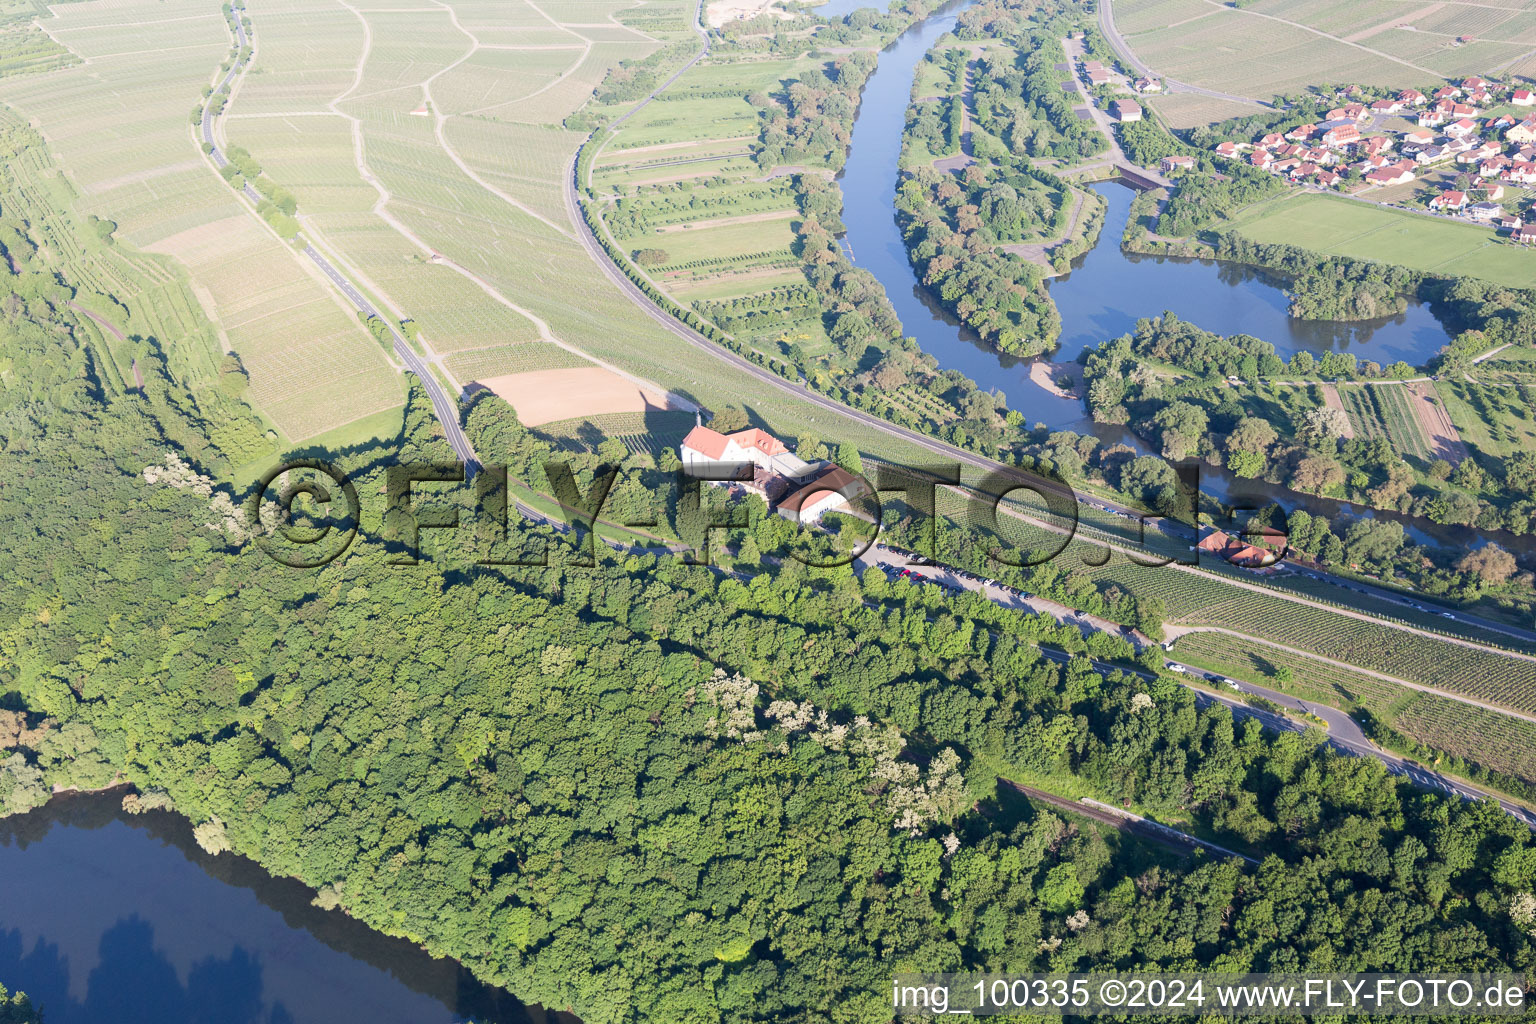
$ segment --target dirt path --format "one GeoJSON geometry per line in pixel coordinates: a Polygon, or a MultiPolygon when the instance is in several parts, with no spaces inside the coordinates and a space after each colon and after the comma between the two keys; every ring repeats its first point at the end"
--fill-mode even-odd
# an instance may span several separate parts
{"type": "Polygon", "coordinates": [[[1048,272],[1048,276],[1055,276],[1049,257],[1049,250],[1059,245],[1075,233],[1079,225],[1082,210],[1086,200],[1086,195],[1082,190],[1074,188],[1075,201],[1068,220],[1068,225],[1063,234],[1056,238],[1044,241],[1012,244],[998,247],[999,251],[1015,254],[1042,267],[1048,272]]]}
{"type": "Polygon", "coordinates": [[[1343,435],[1346,439],[1354,439],[1356,435],[1353,422],[1350,418],[1339,394],[1337,385],[1330,383],[1322,384],[1324,400],[1326,406],[1337,410],[1345,415],[1345,427],[1343,435]]]}
{"type": "Polygon", "coordinates": [[[1375,24],[1347,36],[1342,37],[1342,41],[1348,43],[1355,43],[1390,29],[1401,24],[1411,24],[1419,19],[1428,17],[1442,10],[1446,5],[1442,3],[1433,3],[1406,15],[1397,15],[1386,21],[1375,24]]]}
{"type": "Polygon", "coordinates": [[[1450,418],[1444,405],[1430,382],[1418,382],[1404,385],[1410,397],[1410,403],[1419,424],[1427,436],[1436,455],[1454,465],[1458,464],[1469,456],[1469,452],[1450,418]]]}

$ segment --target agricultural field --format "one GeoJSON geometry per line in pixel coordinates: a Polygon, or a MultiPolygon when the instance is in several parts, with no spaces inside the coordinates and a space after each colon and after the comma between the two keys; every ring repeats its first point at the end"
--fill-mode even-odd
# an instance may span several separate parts
{"type": "Polygon", "coordinates": [[[1218,633],[1202,632],[1185,635],[1176,642],[1174,657],[1193,665],[1353,712],[1361,707],[1394,729],[1424,746],[1530,782],[1536,782],[1536,724],[1435,695],[1414,691],[1294,653],[1218,633]],[[1290,668],[1293,681],[1282,684],[1273,679],[1276,670],[1290,668]]]}
{"type": "Polygon", "coordinates": [[[1328,253],[1397,264],[1449,276],[1471,276],[1523,288],[1536,278],[1536,251],[1500,240],[1492,229],[1409,213],[1359,201],[1307,193],[1255,205],[1223,226],[1259,243],[1286,244],[1328,253]]]}
{"type": "MultiPolygon", "coordinates": [[[[1436,390],[1464,440],[1478,451],[1494,456],[1505,456],[1516,452],[1536,450],[1536,385],[1525,383],[1502,385],[1447,380],[1436,383],[1436,390]]],[[[1480,369],[1490,366],[1492,362],[1480,364],[1480,369]]]]}
{"type": "Polygon", "coordinates": [[[616,438],[631,452],[657,455],[664,448],[675,448],[695,423],[691,414],[674,411],[653,411],[645,413],[620,413],[602,414],[546,423],[538,428],[537,433],[563,448],[575,451],[596,451],[602,440],[616,438]]]}
{"type": "Polygon", "coordinates": [[[1172,93],[1148,98],[1146,102],[1174,129],[1185,129],[1252,114],[1256,109],[1252,104],[1224,100],[1191,93],[1172,93]]]}
{"type": "Polygon", "coordinates": [[[455,378],[467,386],[483,379],[538,370],[575,368],[591,366],[591,362],[568,350],[547,342],[533,342],[525,344],[493,346],[456,352],[445,356],[444,363],[455,378]]]}
{"type": "Polygon", "coordinates": [[[669,409],[666,396],[646,389],[604,368],[592,366],[571,368],[532,370],[482,379],[477,382],[511,404],[524,426],[535,427],[549,423],[596,415],[620,413],[641,414],[669,409]]]}
{"type": "Polygon", "coordinates": [[[1322,81],[1401,87],[1418,83],[1436,74],[1311,25],[1315,21],[1350,32],[1368,20],[1367,9],[1380,6],[1386,19],[1394,5],[1378,0],[1357,4],[1351,0],[1309,5],[1317,11],[1292,11],[1303,5],[1287,0],[1259,0],[1240,9],[1186,0],[1115,0],[1116,25],[1137,57],[1160,73],[1173,79],[1240,96],[1268,100],[1272,95],[1297,92],[1322,81]]]}
{"type": "Polygon", "coordinates": [[[1389,723],[1400,732],[1427,747],[1447,753],[1486,768],[1504,772],[1526,781],[1536,781],[1536,725],[1498,713],[1472,707],[1429,694],[1420,694],[1390,715],[1389,723]]]}
{"type": "Polygon", "coordinates": [[[1415,691],[1290,651],[1217,632],[1192,632],[1177,639],[1171,657],[1245,681],[1250,681],[1351,712],[1358,708],[1365,708],[1384,716],[1393,706],[1414,700],[1415,691]],[[1280,684],[1274,678],[1275,672],[1288,667],[1293,675],[1292,683],[1280,684]]]}
{"type": "Polygon", "coordinates": [[[1363,439],[1386,438],[1399,453],[1427,461],[1435,454],[1410,405],[1411,397],[1405,386],[1397,383],[1371,386],[1339,386],[1338,391],[1357,437],[1363,439]]]}
{"type": "MultiPolygon", "coordinates": [[[[1536,15],[1527,4],[1409,4],[1394,0],[1254,0],[1239,7],[1200,0],[1112,0],[1116,25],[1138,58],[1169,78],[1227,93],[1258,99],[1301,91],[1314,84],[1347,82],[1396,88],[1421,85],[1438,78],[1493,72],[1529,55],[1536,46],[1536,15]],[[1461,36],[1474,37],[1471,43],[1458,42],[1461,36]]],[[[1154,104],[1179,127],[1217,120],[1241,112],[1210,106],[1201,111],[1188,95],[1158,98],[1154,104]]]]}

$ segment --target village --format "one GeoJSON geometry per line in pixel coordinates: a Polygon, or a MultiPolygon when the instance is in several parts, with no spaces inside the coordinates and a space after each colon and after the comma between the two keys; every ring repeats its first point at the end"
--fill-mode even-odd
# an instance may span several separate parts
{"type": "MultiPolygon", "coordinates": [[[[1411,88],[1374,100],[1361,99],[1329,110],[1321,121],[1301,124],[1286,132],[1273,132],[1251,141],[1225,140],[1213,148],[1217,157],[1247,162],[1302,187],[1334,191],[1388,205],[1453,217],[1497,228],[1519,243],[1536,243],[1536,223],[1526,220],[1536,179],[1536,89],[1473,76],[1426,94],[1411,88]]],[[[1079,60],[1076,72],[1088,87],[1127,88],[1141,96],[1161,94],[1164,85],[1155,78],[1127,76],[1099,61],[1079,60]]],[[[1143,107],[1132,98],[1117,95],[1106,106],[1120,124],[1138,122],[1146,117],[1143,107]]],[[[1167,176],[1194,169],[1198,161],[1194,155],[1163,156],[1158,169],[1167,176]]],[[[1358,85],[1347,92],[1363,94],[1358,85]]]]}
{"type": "MultiPolygon", "coordinates": [[[[1536,91],[1474,76],[1427,94],[1411,88],[1371,102],[1353,102],[1331,110],[1321,122],[1302,124],[1283,134],[1276,131],[1249,142],[1230,140],[1213,147],[1217,157],[1244,161],[1300,185],[1341,191],[1387,204],[1430,211],[1496,227],[1520,243],[1536,243],[1536,225],[1521,216],[1536,182],[1536,109],[1536,91]]],[[[1165,174],[1194,166],[1194,157],[1174,156],[1163,159],[1165,174]]]]}

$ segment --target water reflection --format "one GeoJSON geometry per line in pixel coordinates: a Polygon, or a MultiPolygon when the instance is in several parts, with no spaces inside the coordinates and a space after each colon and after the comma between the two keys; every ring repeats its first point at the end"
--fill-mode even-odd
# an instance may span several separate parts
{"type": "Polygon", "coordinates": [[[455,1024],[468,1018],[488,1024],[575,1024],[575,1018],[523,1005],[505,992],[483,985],[452,960],[436,960],[408,941],[384,936],[337,911],[323,911],[311,905],[312,891],[294,880],[273,878],[252,861],[227,854],[212,858],[196,847],[186,820],[163,812],[130,817],[121,811],[119,793],[57,797],[42,809],[0,822],[0,984],[27,991],[45,1011],[48,1024],[318,1024],[365,1020],[373,1024],[455,1024]]]}

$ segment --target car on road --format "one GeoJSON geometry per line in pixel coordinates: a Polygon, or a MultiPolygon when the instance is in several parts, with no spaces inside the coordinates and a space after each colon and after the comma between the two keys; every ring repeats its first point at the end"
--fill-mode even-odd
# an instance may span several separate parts
{"type": "Polygon", "coordinates": [[[1189,670],[1184,666],[1172,661],[1167,661],[1164,668],[1172,672],[1180,674],[1187,674],[1189,670]]]}

